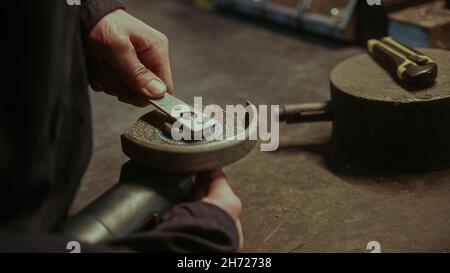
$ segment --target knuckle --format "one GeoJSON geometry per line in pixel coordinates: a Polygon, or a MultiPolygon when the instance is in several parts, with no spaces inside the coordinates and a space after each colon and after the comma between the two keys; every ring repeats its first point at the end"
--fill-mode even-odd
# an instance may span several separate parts
{"type": "Polygon", "coordinates": [[[106,26],[99,30],[92,31],[89,36],[89,41],[92,46],[97,53],[103,55],[109,56],[113,56],[117,54],[117,52],[126,52],[131,50],[132,46],[131,42],[128,36],[120,32],[113,27],[106,26]]]}
{"type": "Polygon", "coordinates": [[[167,51],[169,46],[169,41],[168,37],[164,34],[159,32],[156,36],[154,42],[154,47],[159,48],[157,49],[167,51]]]}
{"type": "Polygon", "coordinates": [[[168,46],[169,44],[169,40],[167,36],[165,34],[161,33],[160,36],[159,40],[161,45],[168,46]]]}
{"type": "Polygon", "coordinates": [[[110,47],[113,51],[114,53],[121,52],[127,52],[131,50],[132,49],[132,45],[128,37],[124,35],[118,35],[114,37],[114,38],[111,42],[110,47]]]}
{"type": "Polygon", "coordinates": [[[132,71],[131,70],[128,78],[132,79],[131,80],[131,83],[134,85],[138,84],[139,82],[148,72],[147,68],[144,65],[140,64],[139,63],[132,71]]]}

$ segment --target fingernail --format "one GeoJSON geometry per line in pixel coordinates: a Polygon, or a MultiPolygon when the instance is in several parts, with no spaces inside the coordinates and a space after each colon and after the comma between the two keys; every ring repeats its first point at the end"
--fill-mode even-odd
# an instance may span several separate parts
{"type": "Polygon", "coordinates": [[[151,93],[156,94],[154,95],[159,95],[165,93],[167,89],[166,85],[162,82],[158,80],[154,79],[152,79],[149,83],[147,87],[147,90],[151,93]]]}

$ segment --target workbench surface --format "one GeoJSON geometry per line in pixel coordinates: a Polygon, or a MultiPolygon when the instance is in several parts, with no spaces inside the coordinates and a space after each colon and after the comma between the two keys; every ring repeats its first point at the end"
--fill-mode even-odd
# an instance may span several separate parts
{"type": "MultiPolygon", "coordinates": [[[[366,246],[369,241],[379,241],[383,252],[442,252],[450,250],[450,170],[388,177],[359,174],[350,170],[346,172],[333,172],[326,162],[331,132],[331,123],[281,126],[280,150],[273,152],[259,152],[259,144],[249,156],[225,169],[233,188],[243,201],[242,221],[246,242],[244,251],[285,252],[367,252],[366,246]]],[[[300,34],[234,15],[197,10],[181,1],[130,0],[125,2],[129,12],[167,35],[170,41],[172,71],[175,83],[175,95],[192,104],[194,95],[203,96],[204,104],[243,104],[247,98],[255,104],[278,104],[329,100],[329,73],[334,66],[349,57],[362,52],[359,48],[348,46],[312,35],[300,34]]],[[[129,129],[136,119],[151,109],[139,109],[120,103],[114,98],[92,91],[94,123],[94,154],[71,211],[76,212],[117,182],[121,165],[128,160],[121,152],[119,135],[129,129]]]]}

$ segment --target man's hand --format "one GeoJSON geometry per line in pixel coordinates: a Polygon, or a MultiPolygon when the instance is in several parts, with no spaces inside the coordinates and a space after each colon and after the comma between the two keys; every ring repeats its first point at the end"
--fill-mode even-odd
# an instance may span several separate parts
{"type": "Polygon", "coordinates": [[[143,107],[149,105],[148,98],[158,98],[163,96],[166,91],[172,93],[173,85],[169,60],[168,38],[163,34],[130,15],[121,9],[110,13],[100,20],[90,32],[86,42],[87,51],[90,58],[89,64],[90,80],[91,87],[97,91],[103,91],[111,95],[117,96],[119,100],[136,106],[143,107]]]}
{"type": "Polygon", "coordinates": [[[240,222],[239,217],[241,213],[242,207],[241,201],[233,191],[227,182],[225,174],[220,170],[216,170],[211,172],[202,173],[198,175],[198,181],[196,186],[200,201],[212,204],[222,209],[228,213],[235,221],[239,236],[240,249],[242,249],[244,240],[243,235],[242,228],[240,222]]]}

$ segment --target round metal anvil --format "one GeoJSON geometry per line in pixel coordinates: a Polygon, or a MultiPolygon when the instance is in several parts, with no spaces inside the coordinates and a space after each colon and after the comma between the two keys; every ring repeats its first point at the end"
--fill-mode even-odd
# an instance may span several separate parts
{"type": "Polygon", "coordinates": [[[257,115],[256,108],[250,104],[252,113],[248,114],[251,119],[228,121],[222,122],[223,132],[234,126],[233,122],[245,125],[231,138],[220,140],[180,141],[176,141],[172,139],[167,131],[167,124],[172,122],[171,118],[158,110],[155,110],[143,116],[135,123],[130,131],[121,136],[122,148],[124,153],[133,160],[141,164],[157,170],[173,173],[193,173],[210,170],[223,167],[236,161],[242,158],[249,153],[256,144],[256,140],[250,140],[249,136],[253,134],[257,129],[257,115]]]}
{"type": "Polygon", "coordinates": [[[450,55],[448,51],[433,49],[421,50],[436,62],[439,70],[437,79],[433,86],[419,90],[407,90],[394,81],[390,75],[366,54],[355,56],[343,62],[333,69],[330,76],[331,88],[331,114],[333,123],[332,154],[334,161],[363,167],[369,169],[388,171],[422,171],[440,169],[450,166],[450,55]]]}
{"type": "Polygon", "coordinates": [[[367,54],[362,54],[352,57],[336,66],[332,71],[330,77],[331,102],[302,103],[286,105],[280,112],[280,120],[290,123],[329,121],[333,123],[331,160],[334,165],[387,173],[427,171],[450,167],[450,55],[448,51],[433,49],[423,49],[424,53],[438,64],[438,75],[433,85],[423,89],[403,86],[396,82],[390,74],[379,65],[367,54]]]}

